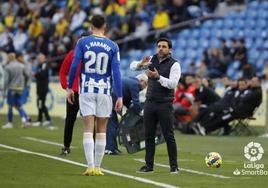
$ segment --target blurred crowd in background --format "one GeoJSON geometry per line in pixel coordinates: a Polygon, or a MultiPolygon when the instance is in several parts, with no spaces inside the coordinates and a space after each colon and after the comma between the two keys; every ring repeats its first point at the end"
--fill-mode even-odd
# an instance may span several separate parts
{"type": "MultiPolygon", "coordinates": [[[[5,65],[14,61],[19,62],[25,66],[32,67],[32,74],[28,73],[28,77],[35,76],[42,68],[44,63],[49,66],[46,71],[50,71],[49,75],[57,76],[62,62],[65,56],[74,46],[76,41],[80,38],[81,34],[89,31],[90,21],[92,15],[97,14],[106,14],[109,25],[107,32],[107,36],[113,40],[118,40],[128,38],[143,39],[148,32],[160,30],[185,21],[206,15],[213,14],[219,3],[224,2],[219,0],[142,0],[138,1],[132,0],[83,0],[77,1],[71,0],[67,1],[59,0],[39,0],[35,1],[27,0],[5,0],[0,5],[0,91],[4,89],[3,76],[5,65]],[[18,57],[23,57],[23,60],[19,61],[18,57]],[[41,62],[37,57],[43,57],[41,62]],[[10,60],[12,56],[17,57],[10,60]]],[[[256,88],[258,89],[259,99],[252,104],[247,112],[246,116],[252,116],[256,108],[260,105],[262,98],[259,78],[255,76],[256,72],[248,61],[248,50],[245,44],[245,38],[227,40],[223,38],[219,38],[221,44],[219,48],[209,48],[204,51],[200,65],[197,67],[196,62],[192,62],[187,70],[187,74],[182,77],[175,94],[174,102],[175,116],[177,121],[175,126],[183,132],[200,134],[200,126],[196,123],[201,123],[202,128],[202,118],[196,119],[205,106],[205,113],[214,112],[215,108],[210,109],[209,106],[214,106],[219,101],[224,105],[223,110],[227,110],[234,118],[241,118],[236,114],[249,107],[249,100],[247,99],[256,94],[256,88]],[[235,61],[239,61],[239,70],[243,71],[242,80],[230,80],[226,75],[227,67],[235,61]],[[222,97],[217,94],[211,80],[215,78],[223,78],[223,84],[226,90],[222,97]],[[235,102],[226,106],[225,95],[231,88],[231,95],[235,102]],[[184,125],[190,122],[194,122],[191,130],[184,130],[184,125]],[[240,81],[245,87],[239,88],[240,81]],[[235,109],[238,104],[240,105],[241,109],[235,109]],[[228,111],[230,107],[236,110],[228,111]],[[248,92],[250,92],[250,97],[247,96],[248,92]],[[196,133],[195,128],[199,128],[196,133]]],[[[126,40],[124,44],[129,47],[121,49],[121,54],[127,54],[129,49],[142,48],[141,44],[146,45],[135,40],[126,40]]],[[[225,0],[226,5],[239,5],[245,3],[244,0],[225,0]]],[[[211,126],[217,128],[228,127],[224,134],[229,134],[228,120],[219,126],[211,126]]],[[[267,79],[268,77],[268,67],[267,65],[265,71],[267,79]]],[[[28,122],[27,116],[23,116],[24,120],[23,123],[28,122]]],[[[205,134],[210,133],[210,128],[208,128],[205,134]]],[[[217,121],[218,116],[213,116],[214,117],[217,121]]],[[[46,119],[50,123],[50,117],[46,119]]]]}
{"type": "MultiPolygon", "coordinates": [[[[64,56],[74,46],[74,42],[84,32],[89,30],[90,18],[93,14],[106,14],[109,25],[107,36],[113,40],[122,39],[132,37],[143,38],[148,31],[157,30],[167,28],[173,25],[196,17],[213,13],[217,6],[222,0],[168,0],[164,1],[160,0],[83,0],[76,1],[72,0],[2,0],[0,7],[0,53],[2,54],[11,52],[24,53],[29,61],[35,60],[39,52],[46,55],[50,65],[52,75],[58,75],[59,68],[64,56]]],[[[244,3],[244,0],[224,0],[229,5],[244,3]]],[[[130,42],[128,43],[131,48],[141,47],[136,43],[130,42]]]]}

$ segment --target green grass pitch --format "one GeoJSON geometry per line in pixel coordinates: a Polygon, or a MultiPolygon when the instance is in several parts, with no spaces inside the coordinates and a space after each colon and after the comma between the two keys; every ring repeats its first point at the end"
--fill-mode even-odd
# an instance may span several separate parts
{"type": "MultiPolygon", "coordinates": [[[[179,174],[175,175],[169,174],[169,168],[161,166],[155,166],[155,172],[151,174],[139,174],[135,172],[144,164],[138,160],[144,160],[144,151],[132,155],[128,154],[123,146],[119,146],[123,153],[121,156],[104,156],[102,168],[127,175],[144,178],[156,182],[177,187],[188,188],[211,188],[215,187],[232,188],[239,187],[243,188],[266,187],[268,183],[268,176],[248,175],[241,175],[237,176],[233,174],[235,169],[244,170],[244,164],[249,162],[244,156],[244,146],[252,141],[260,143],[264,149],[264,153],[261,160],[256,163],[264,165],[264,170],[268,171],[268,139],[256,137],[230,137],[208,136],[204,137],[189,135],[183,135],[175,131],[178,150],[179,167],[181,168],[179,174]],[[221,154],[223,161],[222,167],[216,169],[206,167],[204,160],[206,154],[211,151],[215,151],[221,154]]],[[[0,188],[7,188],[72,188],[76,187],[83,188],[95,187],[106,188],[120,187],[129,188],[142,188],[157,187],[159,186],[147,183],[143,183],[135,180],[107,173],[101,177],[87,177],[82,175],[85,169],[85,167],[60,161],[54,159],[17,151],[0,146],[0,188]]],[[[20,121],[16,115],[13,129],[6,130],[0,129],[0,144],[39,153],[57,157],[61,150],[61,146],[47,144],[25,139],[25,137],[30,137],[62,144],[63,136],[64,121],[61,118],[53,117],[53,122],[59,128],[56,130],[49,130],[45,127],[33,128],[20,128],[20,121]]],[[[70,155],[64,158],[68,160],[80,163],[85,164],[82,142],[82,123],[79,119],[75,125],[72,145],[74,146],[70,155]]],[[[165,144],[156,147],[155,162],[168,166],[168,158],[165,144]]],[[[0,125],[4,124],[6,119],[5,115],[0,115],[0,125]]],[[[258,131],[262,131],[261,127],[258,131]]]]}

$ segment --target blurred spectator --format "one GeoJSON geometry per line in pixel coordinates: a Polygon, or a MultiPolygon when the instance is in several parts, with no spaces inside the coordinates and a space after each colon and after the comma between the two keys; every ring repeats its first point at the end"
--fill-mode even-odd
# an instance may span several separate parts
{"type": "Polygon", "coordinates": [[[159,7],[155,16],[154,17],[152,21],[152,25],[154,29],[163,29],[169,27],[170,21],[169,15],[168,15],[167,11],[162,8],[164,7],[159,7]]]}
{"type": "Polygon", "coordinates": [[[211,50],[210,48],[208,62],[206,62],[209,72],[208,71],[208,76],[211,78],[216,78],[220,77],[225,73],[223,69],[223,63],[220,58],[220,50],[216,48],[212,48],[211,50]]]}
{"type": "Polygon", "coordinates": [[[69,23],[68,22],[65,17],[61,17],[56,25],[56,30],[55,35],[61,37],[63,37],[66,32],[66,31],[68,28],[69,23]]]}
{"type": "Polygon", "coordinates": [[[8,29],[3,26],[0,26],[0,47],[3,47],[8,44],[8,37],[12,35],[11,34],[8,29]]]}
{"type": "Polygon", "coordinates": [[[242,68],[243,66],[244,65],[248,63],[247,52],[247,48],[245,47],[245,43],[244,39],[240,39],[238,45],[237,51],[235,55],[235,59],[240,61],[241,65],[242,68]]]}
{"type": "Polygon", "coordinates": [[[233,38],[232,40],[231,38],[232,44],[230,51],[232,59],[233,60],[237,59],[236,58],[236,55],[238,51],[238,47],[239,48],[237,40],[233,38]]]}
{"type": "Polygon", "coordinates": [[[187,73],[194,75],[195,75],[197,70],[196,65],[197,64],[193,61],[194,62],[191,62],[187,70],[187,73]]]}
{"type": "Polygon", "coordinates": [[[211,13],[213,13],[215,10],[220,0],[201,0],[200,2],[200,6],[202,10],[202,12],[211,13]]]}
{"type": "Polygon", "coordinates": [[[111,29],[116,28],[119,26],[119,21],[120,23],[121,18],[117,12],[116,11],[114,7],[111,7],[111,12],[108,16],[107,14],[107,23],[109,24],[109,28],[111,29]]]}
{"type": "Polygon", "coordinates": [[[75,6],[75,10],[70,23],[70,31],[74,32],[82,26],[83,22],[84,21],[86,17],[86,12],[85,14],[84,10],[82,10],[79,3],[78,2],[75,6]]]}
{"type": "Polygon", "coordinates": [[[107,16],[108,16],[114,12],[116,12],[120,17],[124,17],[126,12],[123,6],[121,6],[115,1],[117,0],[111,0],[108,6],[106,7],[105,12],[107,16]]]}
{"type": "Polygon", "coordinates": [[[256,70],[254,66],[248,63],[247,63],[243,65],[242,70],[242,77],[245,78],[249,79],[253,77],[255,74],[256,76],[256,70]]]}
{"type": "Polygon", "coordinates": [[[64,16],[65,12],[64,14],[64,9],[58,9],[60,8],[56,9],[56,11],[52,18],[52,22],[53,24],[57,24],[64,16]]]}
{"type": "Polygon", "coordinates": [[[227,68],[231,61],[231,51],[229,47],[227,46],[226,41],[225,39],[221,39],[221,47],[220,49],[222,57],[221,61],[222,61],[224,68],[223,66],[224,72],[226,72],[227,68]]]}
{"type": "Polygon", "coordinates": [[[15,18],[15,17],[11,11],[10,9],[4,19],[5,26],[10,29],[12,29],[14,24],[15,18]]]}
{"type": "Polygon", "coordinates": [[[208,72],[206,64],[204,60],[201,60],[200,65],[196,71],[196,74],[201,77],[203,77],[207,76],[208,72]]]}
{"type": "Polygon", "coordinates": [[[17,16],[18,17],[21,19],[24,19],[29,13],[29,9],[27,4],[26,1],[22,0],[24,1],[20,1],[19,4],[19,6],[17,16]]]}
{"type": "Polygon", "coordinates": [[[3,2],[5,3],[1,3],[1,15],[4,16],[8,15],[10,12],[12,15],[16,15],[18,11],[19,7],[16,1],[14,0],[11,0],[7,1],[3,2]]]}
{"type": "Polygon", "coordinates": [[[43,26],[41,21],[40,18],[35,17],[35,19],[34,17],[30,25],[29,26],[28,32],[30,37],[34,37],[34,38],[39,36],[42,32],[43,30],[43,26]]]}
{"type": "Polygon", "coordinates": [[[192,0],[169,0],[165,1],[147,0],[138,1],[128,0],[113,0],[109,1],[105,0],[82,0],[76,1],[72,0],[66,1],[62,0],[58,1],[54,0],[20,0],[5,0],[0,5],[0,18],[2,25],[0,22],[0,47],[8,45],[8,35],[13,37],[13,44],[16,51],[27,51],[36,54],[40,52],[44,53],[50,57],[58,54],[53,43],[64,45],[67,51],[72,48],[71,41],[74,35],[80,35],[80,33],[86,31],[89,27],[90,17],[95,14],[106,14],[110,24],[110,28],[107,36],[113,39],[132,39],[132,37],[142,37],[140,42],[128,40],[118,45],[124,49],[144,47],[146,43],[141,43],[145,38],[147,43],[153,40],[147,37],[148,30],[168,28],[172,24],[186,20],[191,18],[188,11],[188,6],[200,6],[202,1],[192,0]],[[135,43],[140,45],[130,45],[135,43]]]}
{"type": "Polygon", "coordinates": [[[7,39],[8,39],[7,43],[4,47],[3,45],[3,50],[7,53],[14,53],[15,52],[15,48],[14,48],[12,36],[9,35],[7,39]]]}
{"type": "Polygon", "coordinates": [[[169,10],[169,15],[171,19],[171,21],[173,24],[177,23],[190,19],[191,17],[188,11],[187,7],[185,3],[185,0],[172,0],[172,2],[171,6],[169,10]]]}
{"type": "Polygon", "coordinates": [[[16,52],[22,52],[24,49],[26,43],[28,39],[28,37],[26,33],[24,31],[24,25],[19,25],[18,29],[13,38],[14,44],[14,45],[16,52]]]}
{"type": "Polygon", "coordinates": [[[135,20],[135,33],[134,31],[133,36],[139,38],[137,37],[144,38],[144,33],[148,32],[149,29],[148,26],[141,18],[137,17],[135,20]]]}
{"type": "Polygon", "coordinates": [[[55,7],[52,1],[47,1],[41,8],[40,13],[40,17],[47,18],[47,17],[52,18],[55,13],[55,7]]]}

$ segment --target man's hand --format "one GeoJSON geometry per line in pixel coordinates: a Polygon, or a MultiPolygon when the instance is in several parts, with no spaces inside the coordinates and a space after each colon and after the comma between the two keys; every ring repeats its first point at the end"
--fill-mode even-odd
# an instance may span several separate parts
{"type": "Polygon", "coordinates": [[[118,98],[115,104],[115,108],[114,108],[116,112],[120,112],[121,111],[123,106],[123,101],[121,96],[120,98],[118,98]]]}
{"type": "Polygon", "coordinates": [[[147,71],[145,72],[148,77],[153,79],[157,79],[157,81],[160,77],[160,76],[156,68],[154,68],[154,71],[149,70],[145,70],[147,71]]]}
{"type": "Polygon", "coordinates": [[[146,56],[144,57],[143,57],[142,61],[136,66],[139,68],[143,68],[148,66],[150,62],[151,58],[150,56],[146,56]]]}
{"type": "Polygon", "coordinates": [[[71,89],[66,88],[68,89],[66,89],[67,93],[67,101],[71,104],[73,104],[74,100],[74,91],[71,89]]]}

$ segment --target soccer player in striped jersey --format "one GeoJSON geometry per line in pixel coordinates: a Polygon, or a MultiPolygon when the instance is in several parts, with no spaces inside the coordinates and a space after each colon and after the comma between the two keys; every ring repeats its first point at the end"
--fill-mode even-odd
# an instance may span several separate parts
{"type": "Polygon", "coordinates": [[[104,175],[100,168],[105,149],[106,141],[106,130],[108,118],[110,117],[112,110],[112,106],[111,89],[113,88],[117,98],[115,105],[115,109],[118,113],[121,109],[123,104],[122,99],[122,91],[121,76],[119,68],[119,64],[120,58],[118,46],[115,43],[104,36],[106,28],[106,19],[101,15],[96,15],[92,17],[91,23],[92,35],[90,36],[81,38],[77,43],[75,49],[74,58],[70,69],[67,93],[67,98],[68,102],[72,103],[74,94],[72,87],[79,62],[81,61],[80,80],[80,91],[79,98],[80,112],[83,118],[84,124],[83,144],[88,167],[84,174],[85,175],[104,175]],[[95,144],[93,139],[94,123],[96,119],[96,129],[95,144]]]}

